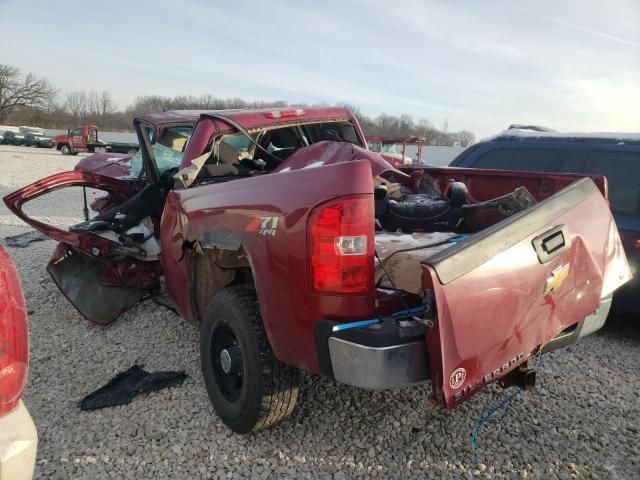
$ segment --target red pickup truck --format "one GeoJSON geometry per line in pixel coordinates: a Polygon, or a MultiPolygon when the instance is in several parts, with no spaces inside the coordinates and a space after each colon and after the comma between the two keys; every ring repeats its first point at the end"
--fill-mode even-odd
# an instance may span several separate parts
{"type": "Polygon", "coordinates": [[[567,345],[600,328],[607,317],[612,292],[632,277],[606,200],[607,186],[604,177],[582,178],[576,175],[433,168],[417,164],[396,169],[366,147],[366,139],[352,112],[342,108],[296,109],[170,112],[147,115],[133,121],[142,148],[138,159],[99,154],[83,159],[74,171],[55,174],[4,197],[5,203],[20,218],[59,242],[47,268],[66,298],[89,320],[105,325],[148,295],[165,288],[183,317],[200,328],[202,369],[209,396],[219,417],[236,433],[265,428],[289,416],[297,402],[299,369],[371,390],[431,382],[435,403],[452,409],[491,382],[531,387],[535,373],[526,364],[533,355],[567,345]],[[91,205],[97,215],[67,229],[53,227],[23,213],[24,203],[69,185],[102,189],[106,194],[91,205]],[[424,205],[438,206],[442,212],[429,218],[428,228],[385,227],[388,212],[399,212],[394,221],[405,222],[402,212],[422,212],[424,205]],[[434,200],[417,208],[410,200],[430,195],[434,200]],[[379,215],[378,206],[386,194],[388,211],[379,215]]]}
{"type": "Polygon", "coordinates": [[[56,135],[53,140],[56,147],[63,155],[76,155],[80,152],[85,152],[94,153],[100,151],[105,151],[111,153],[125,153],[131,156],[136,154],[139,148],[138,144],[123,142],[105,142],[98,139],[98,127],[94,125],[84,125],[67,131],[67,134],[56,135]]]}

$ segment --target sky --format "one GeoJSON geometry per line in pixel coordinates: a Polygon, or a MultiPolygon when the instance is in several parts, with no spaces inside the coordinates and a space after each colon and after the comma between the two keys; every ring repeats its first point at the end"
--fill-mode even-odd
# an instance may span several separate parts
{"type": "Polygon", "coordinates": [[[346,1],[249,1],[181,0],[77,1],[0,0],[0,62],[46,77],[60,89],[60,101],[69,90],[108,90],[123,109],[138,95],[212,94],[217,97],[238,97],[248,100],[286,100],[290,102],[354,104],[369,116],[407,113],[441,128],[446,121],[450,130],[469,129],[481,137],[501,131],[514,122],[541,125],[564,131],[640,131],[640,0],[579,0],[523,2],[488,0],[346,1]]]}

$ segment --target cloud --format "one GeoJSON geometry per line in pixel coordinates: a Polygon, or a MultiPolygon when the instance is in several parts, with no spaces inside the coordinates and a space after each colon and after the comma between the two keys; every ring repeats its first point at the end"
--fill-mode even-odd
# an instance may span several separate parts
{"type": "Polygon", "coordinates": [[[596,0],[539,1],[534,12],[505,1],[489,0],[483,2],[415,0],[399,4],[381,0],[305,2],[295,1],[269,2],[242,0],[221,4],[203,0],[169,1],[114,2],[100,11],[100,34],[96,35],[93,9],[66,8],[63,1],[52,11],[42,0],[33,0],[26,5],[16,2],[3,5],[0,20],[0,43],[22,46],[5,51],[3,61],[51,78],[62,90],[89,89],[110,89],[119,105],[126,106],[138,94],[211,94],[222,97],[242,97],[250,100],[273,99],[307,102],[347,102],[357,105],[368,115],[407,113],[440,126],[447,119],[451,129],[470,128],[480,135],[493,133],[516,121],[543,123],[560,129],[587,130],[640,130],[640,30],[640,5],[634,0],[607,6],[596,0]],[[59,29],[65,22],[75,25],[73,29],[59,29]],[[75,61],[61,62],[71,54],[75,61]]]}
{"type": "Polygon", "coordinates": [[[625,45],[640,49],[640,43],[637,43],[627,40],[592,29],[570,22],[557,18],[535,12],[530,10],[522,9],[517,10],[526,14],[545,19],[558,24],[570,27],[574,29],[589,33],[590,34],[625,45]]]}

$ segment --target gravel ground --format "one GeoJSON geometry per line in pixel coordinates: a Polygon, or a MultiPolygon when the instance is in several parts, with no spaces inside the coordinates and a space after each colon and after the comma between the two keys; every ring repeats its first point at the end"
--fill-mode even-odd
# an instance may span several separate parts
{"type": "MultiPolygon", "coordinates": [[[[472,460],[469,436],[482,414],[510,393],[493,386],[453,412],[442,412],[430,406],[428,386],[381,392],[366,392],[309,375],[303,377],[301,405],[290,420],[271,430],[247,436],[233,434],[217,419],[207,398],[199,367],[198,332],[170,311],[149,301],[135,307],[107,329],[84,321],[50,281],[44,267],[56,243],[44,240],[25,248],[7,248],[18,266],[30,314],[31,370],[25,401],[40,432],[36,478],[337,478],[371,477],[390,478],[602,478],[623,479],[640,477],[640,403],[636,394],[640,383],[640,328],[635,317],[613,317],[604,330],[567,349],[543,357],[539,371],[537,391],[516,396],[508,408],[485,426],[479,437],[477,465],[472,460]],[[79,410],[79,400],[137,361],[150,370],[185,370],[190,376],[182,386],[137,397],[130,405],[86,413],[79,410]]],[[[0,150],[0,196],[51,173],[71,169],[79,157],[62,157],[58,152],[2,146],[0,150]]],[[[69,212],[71,202],[59,201],[42,204],[42,217],[65,224],[78,212],[69,212]]],[[[31,230],[1,206],[0,211],[0,238],[31,230]]]]}

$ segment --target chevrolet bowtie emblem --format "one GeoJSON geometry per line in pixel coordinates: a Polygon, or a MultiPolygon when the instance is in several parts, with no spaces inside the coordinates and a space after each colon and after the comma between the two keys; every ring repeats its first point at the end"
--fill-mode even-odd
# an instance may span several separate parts
{"type": "Polygon", "coordinates": [[[570,263],[565,264],[560,266],[553,270],[550,276],[546,280],[544,285],[543,294],[546,295],[557,291],[568,276],[570,269],[570,263]]]}

